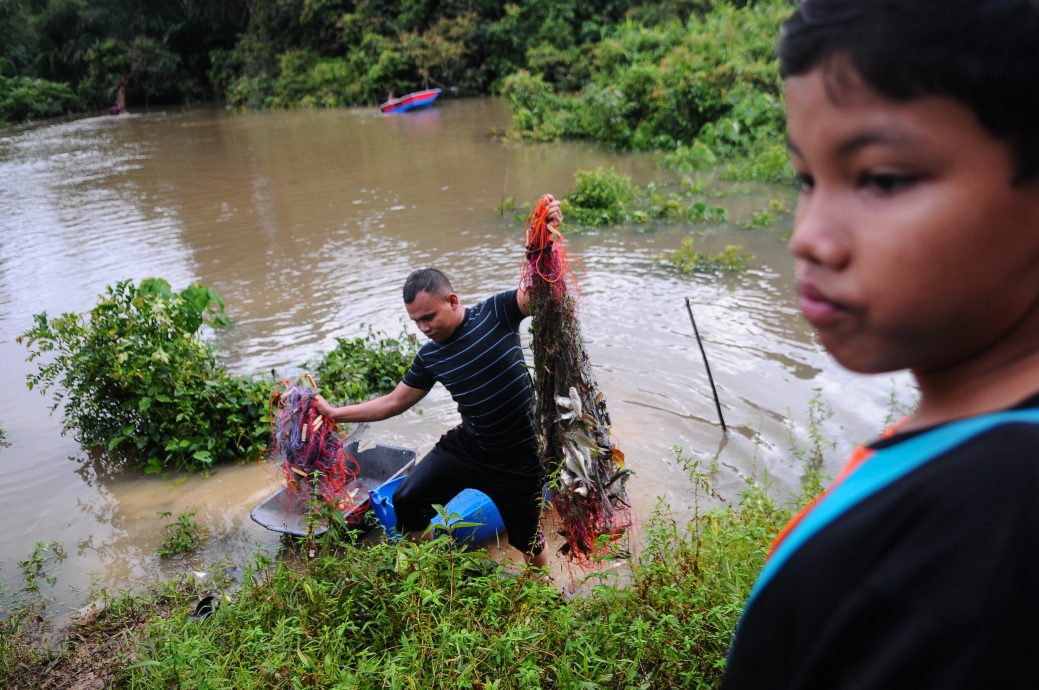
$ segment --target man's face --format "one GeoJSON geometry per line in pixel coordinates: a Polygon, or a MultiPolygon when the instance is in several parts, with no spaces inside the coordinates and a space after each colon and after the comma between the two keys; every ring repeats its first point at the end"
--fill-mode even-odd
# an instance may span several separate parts
{"type": "Polygon", "coordinates": [[[444,342],[452,335],[459,324],[461,307],[457,295],[452,292],[444,292],[436,295],[423,291],[419,291],[411,303],[405,305],[410,318],[414,321],[421,332],[435,342],[444,342]]]}
{"type": "Polygon", "coordinates": [[[843,365],[857,372],[872,373],[908,368],[918,373],[943,371],[967,361],[990,361],[1025,324],[1039,318],[1039,184],[1012,186],[1013,168],[1009,147],[986,131],[967,107],[947,97],[922,97],[903,102],[890,101],[866,86],[850,68],[837,67],[837,74],[817,70],[787,80],[788,135],[792,162],[802,186],[790,248],[795,257],[801,310],[828,351],[843,365]]]}

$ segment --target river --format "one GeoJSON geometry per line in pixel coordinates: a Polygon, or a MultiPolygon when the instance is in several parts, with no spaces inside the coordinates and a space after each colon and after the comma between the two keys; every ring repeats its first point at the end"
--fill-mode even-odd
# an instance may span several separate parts
{"type": "MultiPolygon", "coordinates": [[[[61,543],[67,555],[47,593],[66,609],[86,600],[92,586],[139,586],[177,570],[246,562],[253,551],[276,552],[280,538],[249,521],[249,510],[275,488],[278,474],[262,462],[220,467],[208,476],[105,476],[61,427],[60,411],[50,414],[50,399],[26,388],[25,348],[14,340],[31,325],[33,313],[87,312],[106,286],[124,278],[165,277],[177,290],[196,280],[220,292],[235,325],[212,336],[222,360],[236,373],[292,372],[340,338],[360,335],[368,326],[395,336],[407,328],[399,287],[411,269],[433,264],[446,272],[466,305],[517,284],[522,261],[522,225],[496,209],[505,196],[530,204],[545,191],[561,195],[574,188],[575,171],[606,166],[638,181],[674,185],[678,175],[658,170],[653,156],[609,154],[580,143],[522,144],[497,136],[510,120],[507,105],[499,99],[443,100],[434,109],[389,117],[365,108],[240,114],[200,107],[0,129],[0,422],[10,446],[0,449],[0,557],[8,596],[21,586],[20,567],[38,541],[61,543]],[[213,535],[193,563],[164,563],[155,555],[165,525],[156,512],[190,510],[213,535]]],[[[646,518],[663,498],[681,520],[692,516],[695,490],[674,449],[714,467],[713,485],[726,500],[736,500],[749,477],[765,482],[782,499],[796,489],[801,470],[796,448],[807,447],[809,402],[818,397],[832,414],[818,426],[827,442],[826,469],[833,474],[854,442],[874,436],[891,412],[893,395],[901,405],[912,399],[905,376],[861,377],[843,371],[819,348],[796,308],[791,261],[784,244],[793,220],[784,212],[773,229],[747,231],[738,225],[776,198],[792,208],[794,192],[784,187],[716,184],[707,178],[707,190],[726,189],[727,195],[709,201],[729,209],[728,224],[668,224],[606,229],[568,237],[578,265],[582,326],[594,370],[608,403],[614,434],[636,474],[628,485],[638,517],[646,518]],[[682,277],[660,267],[655,259],[692,233],[699,249],[712,254],[735,242],[754,255],[749,272],[727,277],[682,277]],[[692,302],[730,432],[723,435],[703,363],[684,305],[688,296],[692,302]]],[[[426,451],[458,417],[450,398],[439,386],[412,412],[372,427],[370,439],[426,451]]]]}

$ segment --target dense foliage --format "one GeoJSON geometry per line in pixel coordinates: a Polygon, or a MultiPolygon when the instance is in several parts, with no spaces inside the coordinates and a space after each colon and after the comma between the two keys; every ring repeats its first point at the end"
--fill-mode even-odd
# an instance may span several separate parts
{"type": "Polygon", "coordinates": [[[209,80],[212,52],[231,48],[250,17],[250,0],[215,1],[139,0],[6,0],[0,3],[0,76],[12,79],[0,81],[0,120],[14,121],[106,107],[114,101],[117,86],[124,77],[127,81],[127,100],[135,105],[151,102],[190,102],[214,96],[209,80]],[[33,92],[44,102],[37,107],[26,106],[33,92]]]}
{"type": "Polygon", "coordinates": [[[383,0],[255,0],[207,1],[7,0],[0,4],[0,76],[32,81],[0,82],[0,103],[25,101],[6,96],[29,82],[48,100],[47,107],[7,109],[0,105],[0,119],[17,120],[107,106],[113,102],[117,86],[125,77],[130,105],[152,102],[191,102],[216,96],[234,107],[336,106],[378,103],[391,91],[400,94],[420,87],[441,86],[454,95],[488,94],[505,85],[515,104],[518,130],[531,137],[579,136],[620,148],[674,148],[699,136],[707,150],[680,151],[682,164],[701,163],[710,155],[725,155],[731,147],[745,152],[755,134],[742,128],[775,125],[776,76],[771,53],[779,18],[790,3],[714,2],[707,0],[610,0],[598,4],[569,0],[518,0],[508,3],[473,0],[387,2],[383,0]]]}
{"type": "Polygon", "coordinates": [[[627,16],[638,16],[653,22],[660,17],[682,16],[705,3],[698,0],[673,0],[669,2],[643,2],[639,0],[609,0],[597,4],[573,0],[518,0],[509,4],[482,0],[410,0],[398,4],[379,0],[284,0],[277,2],[253,0],[248,27],[232,49],[213,54],[212,80],[229,104],[242,107],[329,106],[378,103],[391,91],[400,94],[419,88],[441,86],[456,95],[486,94],[517,68],[534,67],[567,88],[579,88],[588,72],[581,59],[587,49],[627,16]]]}
{"type": "Polygon", "coordinates": [[[63,423],[85,447],[109,452],[119,450],[152,471],[168,468],[203,469],[220,460],[256,457],[266,448],[268,428],[264,420],[270,384],[232,376],[216,359],[212,350],[198,335],[203,323],[219,326],[228,324],[221,299],[212,289],[195,284],[175,294],[164,279],[145,279],[138,285],[126,280],[109,287],[87,318],[70,312],[50,320],[45,313],[35,315],[35,326],[18,338],[29,348],[29,360],[38,362],[38,372],[27,377],[30,388],[54,391],[55,407],[63,403],[63,423]]]}
{"type": "Polygon", "coordinates": [[[631,21],[620,24],[602,40],[594,44],[586,60],[587,75],[577,93],[567,93],[570,86],[543,69],[521,69],[504,81],[504,92],[510,97],[515,115],[514,131],[530,139],[586,138],[616,149],[669,150],[668,163],[682,169],[708,168],[727,163],[725,173],[732,178],[778,181],[789,178],[782,134],[785,124],[781,101],[782,87],[773,52],[781,21],[791,12],[791,2],[776,0],[738,7],[720,1],[702,16],[694,14],[685,22],[671,21],[652,26],[631,21]]]}
{"type": "Polygon", "coordinates": [[[403,336],[399,339],[381,336],[369,330],[365,336],[353,338],[338,338],[336,347],[321,357],[313,366],[317,381],[325,397],[335,401],[363,401],[375,394],[387,393],[394,388],[406,372],[417,350],[415,338],[403,336]]]}
{"type": "Polygon", "coordinates": [[[25,76],[7,77],[0,75],[0,120],[19,122],[69,114],[80,110],[80,103],[74,92],[65,84],[25,76]]]}
{"type": "MultiPolygon", "coordinates": [[[[176,294],[165,280],[150,278],[137,285],[126,280],[109,287],[87,317],[69,312],[53,319],[37,313],[34,326],[17,339],[29,349],[29,361],[37,361],[38,371],[26,377],[29,387],[54,392],[54,409],[63,405],[63,425],[87,448],[115,454],[154,473],[166,468],[197,470],[209,468],[214,462],[259,457],[269,441],[268,407],[273,381],[232,375],[216,358],[212,348],[198,334],[204,324],[219,328],[229,324],[221,297],[212,289],[196,283],[176,294]]],[[[390,339],[370,332],[365,337],[338,340],[338,347],[313,364],[329,396],[357,400],[392,390],[406,370],[415,351],[414,341],[390,339]]]]}

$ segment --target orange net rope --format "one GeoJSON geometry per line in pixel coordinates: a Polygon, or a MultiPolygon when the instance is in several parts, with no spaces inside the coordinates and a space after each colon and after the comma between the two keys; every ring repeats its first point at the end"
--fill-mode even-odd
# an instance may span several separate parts
{"type": "Polygon", "coordinates": [[[610,422],[605,400],[593,376],[576,314],[577,301],[574,277],[563,236],[548,224],[548,200],[542,197],[528,218],[526,261],[521,284],[526,291],[533,320],[532,328],[533,374],[535,393],[534,413],[542,464],[551,481],[551,501],[560,521],[565,542],[561,550],[571,561],[586,563],[611,553],[622,553],[616,543],[631,524],[631,513],[624,485],[631,471],[624,468],[624,456],[610,437],[610,422]]]}

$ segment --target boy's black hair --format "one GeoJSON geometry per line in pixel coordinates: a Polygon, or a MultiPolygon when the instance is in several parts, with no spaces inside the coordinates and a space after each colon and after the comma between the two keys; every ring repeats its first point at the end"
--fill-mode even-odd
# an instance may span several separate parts
{"type": "Polygon", "coordinates": [[[1025,182],[1039,174],[1039,0],[803,0],[784,25],[778,47],[780,70],[784,78],[803,75],[817,66],[834,67],[833,59],[844,59],[869,87],[890,99],[902,101],[928,95],[950,97],[973,111],[984,128],[1011,147],[1014,158],[1015,185],[1025,182]]]}
{"type": "Polygon", "coordinates": [[[405,281],[403,288],[403,298],[405,304],[411,304],[419,292],[423,291],[433,295],[441,294],[444,290],[452,293],[453,289],[449,280],[445,274],[434,268],[422,268],[412,272],[405,281]]]}

